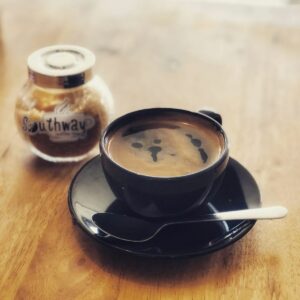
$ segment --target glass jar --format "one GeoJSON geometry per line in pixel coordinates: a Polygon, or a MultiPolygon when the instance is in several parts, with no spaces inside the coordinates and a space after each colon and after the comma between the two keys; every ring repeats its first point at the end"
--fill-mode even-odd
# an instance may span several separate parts
{"type": "Polygon", "coordinates": [[[19,94],[16,104],[15,116],[18,128],[22,135],[28,142],[32,151],[40,157],[46,160],[56,162],[64,162],[77,161],[85,158],[98,142],[102,131],[107,124],[111,116],[113,108],[113,101],[110,91],[99,76],[93,75],[92,68],[95,63],[95,57],[92,52],[82,47],[65,45],[58,45],[40,49],[31,54],[28,59],[29,78],[19,94]]]}

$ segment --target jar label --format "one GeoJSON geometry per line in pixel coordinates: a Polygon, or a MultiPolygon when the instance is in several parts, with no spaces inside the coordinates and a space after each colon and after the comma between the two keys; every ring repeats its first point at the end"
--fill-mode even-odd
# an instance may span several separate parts
{"type": "Polygon", "coordinates": [[[85,139],[87,135],[87,131],[92,128],[95,124],[95,120],[93,117],[82,112],[73,112],[71,111],[68,103],[65,102],[57,106],[56,106],[53,112],[48,112],[43,115],[42,119],[38,120],[32,120],[27,116],[23,116],[23,129],[28,135],[46,134],[49,136],[50,140],[57,143],[64,142],[70,142],[85,139]]]}

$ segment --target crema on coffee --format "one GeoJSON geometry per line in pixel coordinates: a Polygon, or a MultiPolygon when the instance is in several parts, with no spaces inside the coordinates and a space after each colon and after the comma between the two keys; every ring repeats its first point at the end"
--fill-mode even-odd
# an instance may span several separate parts
{"type": "Polygon", "coordinates": [[[144,175],[163,177],[171,177],[184,175],[197,172],[208,167],[218,160],[224,147],[224,138],[220,132],[211,125],[208,121],[182,117],[178,116],[167,116],[163,115],[132,122],[116,130],[110,137],[106,146],[107,151],[112,160],[124,168],[130,171],[144,175]]]}

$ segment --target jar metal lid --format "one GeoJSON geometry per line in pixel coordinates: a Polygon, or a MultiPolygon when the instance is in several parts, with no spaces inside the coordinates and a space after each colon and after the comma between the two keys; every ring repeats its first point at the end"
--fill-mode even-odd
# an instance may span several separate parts
{"type": "Polygon", "coordinates": [[[82,47],[70,45],[55,45],[39,49],[29,56],[27,61],[29,76],[34,83],[40,86],[48,88],[72,88],[83,84],[92,78],[92,68],[95,63],[95,55],[87,49],[82,47]]]}

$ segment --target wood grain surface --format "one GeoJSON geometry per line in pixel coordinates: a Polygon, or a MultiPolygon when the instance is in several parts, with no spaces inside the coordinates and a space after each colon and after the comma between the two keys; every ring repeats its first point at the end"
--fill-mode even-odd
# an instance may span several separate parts
{"type": "Polygon", "coordinates": [[[11,0],[1,2],[0,75],[0,299],[225,299],[300,299],[300,293],[300,182],[299,148],[300,142],[300,7],[296,5],[288,6],[257,6],[195,1],[122,1],[72,0],[65,1],[11,0]],[[194,110],[204,107],[213,107],[223,115],[225,129],[230,139],[231,154],[250,170],[259,184],[264,205],[280,204],[289,207],[289,216],[283,220],[258,222],[250,233],[233,245],[211,255],[190,259],[168,260],[144,259],[122,254],[98,245],[83,234],[72,224],[67,205],[67,191],[71,178],[83,163],[56,165],[42,161],[30,153],[25,143],[18,134],[14,121],[14,106],[17,93],[26,79],[26,58],[36,48],[59,43],[77,44],[93,50],[97,56],[97,71],[111,88],[116,104],[115,117],[135,109],[157,106],[179,107],[194,110]]]}

